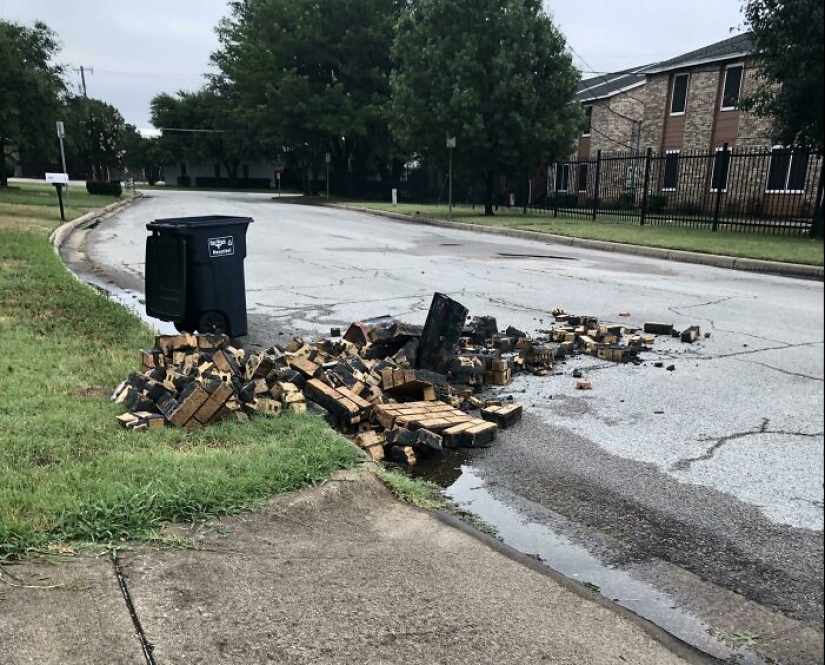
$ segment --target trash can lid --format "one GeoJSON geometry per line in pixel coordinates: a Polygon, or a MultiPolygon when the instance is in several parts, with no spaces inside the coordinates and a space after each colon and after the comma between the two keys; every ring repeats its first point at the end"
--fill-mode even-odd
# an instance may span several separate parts
{"type": "Polygon", "coordinates": [[[247,225],[253,222],[252,218],[246,217],[215,215],[201,216],[159,219],[147,224],[147,230],[193,230],[196,228],[206,228],[237,225],[247,225]]]}

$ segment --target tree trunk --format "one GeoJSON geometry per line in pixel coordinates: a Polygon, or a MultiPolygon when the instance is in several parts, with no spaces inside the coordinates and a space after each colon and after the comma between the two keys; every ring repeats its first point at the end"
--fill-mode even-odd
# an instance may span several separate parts
{"type": "Polygon", "coordinates": [[[491,171],[486,174],[486,187],[485,210],[485,216],[494,216],[493,206],[494,186],[494,175],[491,171]]]}
{"type": "Polygon", "coordinates": [[[0,187],[8,187],[8,175],[6,171],[6,164],[5,141],[4,139],[0,138],[0,187]]]}
{"type": "Polygon", "coordinates": [[[234,188],[236,186],[238,177],[238,172],[240,165],[240,160],[235,160],[231,162],[224,161],[223,164],[226,171],[229,177],[230,183],[230,188],[234,188]]]}

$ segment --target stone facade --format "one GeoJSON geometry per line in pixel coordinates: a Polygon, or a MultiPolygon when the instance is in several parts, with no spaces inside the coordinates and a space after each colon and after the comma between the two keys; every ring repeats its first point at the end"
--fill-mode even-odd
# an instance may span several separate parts
{"type": "Polygon", "coordinates": [[[669,87],[669,77],[666,73],[661,75],[648,76],[645,88],[645,96],[646,102],[642,127],[642,150],[650,147],[657,151],[661,145],[665,127],[665,120],[667,111],[669,87]]]}
{"type": "MultiPolygon", "coordinates": [[[[758,117],[752,113],[740,112],[739,135],[737,145],[756,148],[771,148],[773,143],[770,137],[771,133],[771,123],[769,119],[758,117]]],[[[758,90],[761,80],[759,70],[751,63],[746,63],[745,74],[743,84],[743,97],[749,96],[758,90]]]]}
{"type": "Polygon", "coordinates": [[[691,152],[707,151],[712,149],[712,144],[714,125],[716,114],[720,75],[718,66],[710,69],[691,71],[687,109],[685,116],[685,123],[684,150],[691,152]]]}
{"type": "MultiPolygon", "coordinates": [[[[714,135],[717,124],[720,120],[719,95],[724,75],[724,63],[712,63],[678,71],[691,74],[688,92],[687,109],[684,118],[684,138],[681,150],[693,152],[702,152],[714,149],[714,135]]],[[[666,129],[670,101],[670,82],[674,71],[648,75],[645,90],[646,103],[642,131],[642,148],[652,147],[657,152],[661,150],[666,129]]],[[[734,140],[729,143],[733,147],[769,148],[771,144],[770,136],[770,121],[745,111],[735,111],[738,117],[738,131],[734,140]]],[[[753,93],[759,84],[759,73],[752,60],[746,61],[741,94],[743,98],[753,93]]]]}
{"type": "Polygon", "coordinates": [[[640,125],[644,116],[645,107],[644,86],[613,96],[607,99],[597,101],[593,105],[592,127],[590,143],[590,157],[595,157],[600,149],[605,153],[625,152],[636,149],[639,139],[638,134],[640,125]]]}

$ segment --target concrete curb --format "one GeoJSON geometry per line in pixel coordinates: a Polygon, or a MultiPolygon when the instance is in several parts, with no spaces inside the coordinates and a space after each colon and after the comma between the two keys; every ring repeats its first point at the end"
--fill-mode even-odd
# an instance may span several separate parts
{"type": "Polygon", "coordinates": [[[142,193],[136,192],[133,196],[127,199],[113,203],[103,208],[91,211],[73,220],[66,222],[57,228],[50,234],[49,239],[58,255],[63,246],[74,231],[88,223],[94,220],[101,220],[133,204],[143,197],[142,193]]]}
{"type": "Polygon", "coordinates": [[[728,269],[819,281],[825,280],[825,267],[805,265],[700,253],[595,240],[574,238],[532,231],[478,225],[410,215],[331,203],[322,205],[360,212],[406,222],[458,230],[470,231],[553,244],[572,246],[601,251],[660,259],[684,263],[704,265],[728,269]]]}

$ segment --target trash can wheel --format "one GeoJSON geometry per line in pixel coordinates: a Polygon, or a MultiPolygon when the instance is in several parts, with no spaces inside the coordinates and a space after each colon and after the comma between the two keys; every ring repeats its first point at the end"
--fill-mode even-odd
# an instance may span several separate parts
{"type": "Polygon", "coordinates": [[[223,334],[227,332],[228,326],[228,322],[226,317],[222,312],[214,311],[210,311],[204,313],[199,317],[197,327],[198,332],[205,334],[223,334]]]}

